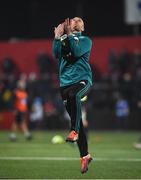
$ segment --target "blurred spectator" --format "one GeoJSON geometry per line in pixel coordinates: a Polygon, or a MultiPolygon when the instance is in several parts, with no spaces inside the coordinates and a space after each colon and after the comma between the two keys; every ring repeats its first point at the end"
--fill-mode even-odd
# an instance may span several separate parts
{"type": "Polygon", "coordinates": [[[8,76],[7,76],[3,74],[3,76],[1,80],[2,85],[1,94],[1,98],[3,106],[2,105],[2,110],[7,109],[7,110],[11,110],[12,108],[13,98],[12,93],[13,95],[13,89],[15,88],[15,84],[16,82],[14,76],[12,74],[8,76]]]}
{"type": "Polygon", "coordinates": [[[2,69],[5,74],[12,74],[14,72],[15,68],[15,64],[12,59],[13,58],[7,57],[3,60],[2,67],[2,69]]]}
{"type": "Polygon", "coordinates": [[[129,109],[129,105],[127,101],[127,100],[124,99],[120,93],[117,98],[117,101],[115,105],[116,121],[116,126],[118,130],[125,130],[127,127],[127,122],[130,110],[129,109]]]}
{"type": "Polygon", "coordinates": [[[15,79],[16,78],[17,78],[20,72],[19,69],[12,58],[10,57],[5,57],[2,62],[1,67],[2,71],[6,76],[13,75],[15,79]]]}
{"type": "Polygon", "coordinates": [[[133,94],[133,78],[131,74],[127,72],[128,73],[124,73],[121,78],[119,82],[119,90],[121,94],[126,98],[124,99],[127,99],[130,103],[131,105],[133,94]]]}
{"type": "Polygon", "coordinates": [[[62,99],[60,95],[59,91],[55,91],[57,92],[54,92],[53,99],[53,103],[55,107],[58,114],[62,115],[64,112],[64,106],[62,102],[62,99]]]}
{"type": "Polygon", "coordinates": [[[15,91],[14,109],[15,119],[12,124],[10,138],[11,141],[15,141],[16,139],[16,133],[19,128],[21,128],[21,129],[24,134],[26,138],[26,139],[30,140],[32,138],[31,134],[28,129],[27,122],[27,110],[28,112],[27,101],[28,95],[26,91],[26,82],[22,80],[19,80],[17,83],[17,87],[15,91]]]}
{"type": "Polygon", "coordinates": [[[119,69],[121,76],[126,73],[129,72],[131,72],[132,64],[132,54],[128,52],[129,51],[125,48],[124,48],[121,53],[119,57],[118,62],[119,69]]]}
{"type": "Polygon", "coordinates": [[[116,84],[119,78],[119,74],[118,63],[118,58],[116,53],[114,49],[111,49],[109,53],[108,64],[108,69],[110,76],[110,78],[113,84],[116,84]]]}
{"type": "Polygon", "coordinates": [[[33,82],[37,80],[37,76],[36,73],[32,72],[29,74],[29,80],[28,78],[29,82],[33,82]]]}
{"type": "Polygon", "coordinates": [[[12,97],[12,91],[9,89],[5,89],[5,91],[4,91],[2,96],[4,108],[9,109],[9,110],[12,109],[12,101],[13,97],[12,99],[13,95],[12,97]]]}
{"type": "Polygon", "coordinates": [[[108,68],[110,73],[117,71],[117,62],[118,64],[117,59],[118,61],[116,53],[114,49],[111,49],[109,53],[108,64],[108,68]]]}
{"type": "Polygon", "coordinates": [[[45,52],[40,52],[37,57],[37,63],[39,67],[40,73],[43,74],[49,73],[50,74],[54,72],[57,72],[57,66],[55,65],[57,65],[54,60],[55,59],[53,59],[45,52]]]}
{"type": "Polygon", "coordinates": [[[39,129],[41,128],[41,124],[43,120],[44,116],[44,112],[42,99],[39,97],[35,97],[33,100],[33,102],[31,106],[30,119],[31,124],[32,122],[32,129],[34,126],[34,129],[39,129]]]}

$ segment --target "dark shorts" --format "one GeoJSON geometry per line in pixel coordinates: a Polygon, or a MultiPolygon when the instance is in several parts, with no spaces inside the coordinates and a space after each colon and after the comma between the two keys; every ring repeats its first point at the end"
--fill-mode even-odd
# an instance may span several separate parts
{"type": "Polygon", "coordinates": [[[26,114],[25,112],[21,112],[17,111],[16,116],[16,123],[20,124],[21,123],[24,121],[26,114]]]}
{"type": "Polygon", "coordinates": [[[67,86],[60,87],[61,96],[63,96],[64,92],[66,95],[66,90],[67,92],[74,89],[79,89],[79,86],[81,88],[89,82],[86,80],[82,80],[78,82],[67,86]],[[84,81],[85,84],[83,84],[84,81]],[[82,81],[82,85],[81,83],[82,81]]]}

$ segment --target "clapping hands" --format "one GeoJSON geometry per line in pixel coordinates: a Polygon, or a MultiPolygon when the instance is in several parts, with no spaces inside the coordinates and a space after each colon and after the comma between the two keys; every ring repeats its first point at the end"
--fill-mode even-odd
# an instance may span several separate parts
{"type": "Polygon", "coordinates": [[[61,23],[63,24],[59,24],[57,27],[56,26],[54,30],[55,38],[58,39],[64,34],[64,23],[61,23]]]}
{"type": "Polygon", "coordinates": [[[56,27],[55,28],[54,30],[55,38],[58,39],[65,33],[68,35],[70,35],[72,33],[70,23],[70,19],[68,18],[64,20],[66,21],[60,24],[56,27]]]}
{"type": "Polygon", "coordinates": [[[66,34],[69,35],[72,33],[71,28],[70,21],[72,21],[68,18],[66,19],[65,20],[64,25],[64,29],[66,34]]]}

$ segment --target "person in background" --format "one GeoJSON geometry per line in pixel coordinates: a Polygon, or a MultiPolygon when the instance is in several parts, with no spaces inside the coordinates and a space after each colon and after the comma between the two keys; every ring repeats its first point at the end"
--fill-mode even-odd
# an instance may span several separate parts
{"type": "Polygon", "coordinates": [[[28,128],[26,119],[27,115],[28,107],[27,108],[27,103],[28,95],[26,91],[26,84],[25,80],[19,80],[17,83],[17,87],[14,93],[14,113],[15,119],[12,124],[11,129],[10,140],[12,141],[16,141],[17,137],[16,134],[17,130],[21,129],[24,134],[25,138],[28,140],[30,140],[32,137],[31,133],[30,133],[28,128]]]}
{"type": "Polygon", "coordinates": [[[117,98],[117,101],[115,106],[116,120],[117,129],[120,130],[124,130],[126,129],[126,125],[130,110],[129,109],[129,105],[126,99],[123,98],[121,94],[119,94],[117,98]]]}
{"type": "Polygon", "coordinates": [[[42,122],[44,117],[44,111],[42,99],[41,97],[35,97],[33,100],[33,102],[31,106],[30,118],[30,122],[31,122],[33,127],[36,129],[40,129],[41,127],[42,122]]]}

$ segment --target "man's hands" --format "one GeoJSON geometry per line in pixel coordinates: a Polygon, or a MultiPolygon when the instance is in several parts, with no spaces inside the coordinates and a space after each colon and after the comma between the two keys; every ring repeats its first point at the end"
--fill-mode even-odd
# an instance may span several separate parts
{"type": "Polygon", "coordinates": [[[70,21],[72,21],[68,18],[66,19],[65,20],[64,25],[64,29],[67,35],[70,35],[72,33],[71,28],[70,21]]]}
{"type": "Polygon", "coordinates": [[[70,35],[72,33],[70,23],[70,19],[68,18],[64,20],[66,21],[65,22],[60,24],[56,27],[55,28],[54,30],[55,38],[58,39],[64,34],[64,32],[68,35],[70,35]]]}
{"type": "Polygon", "coordinates": [[[64,34],[64,23],[61,23],[63,24],[59,24],[57,27],[56,26],[54,30],[55,38],[58,39],[64,34]]]}

